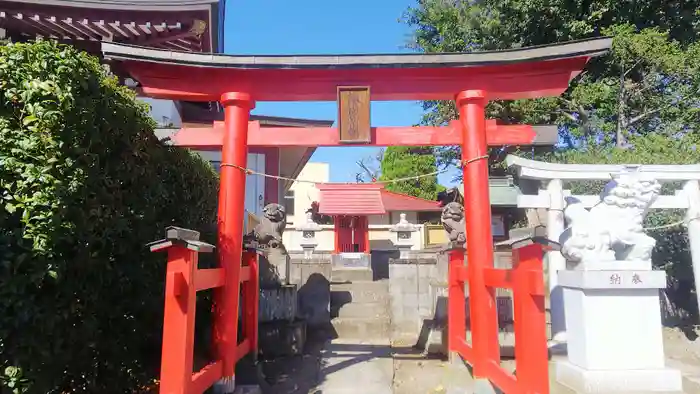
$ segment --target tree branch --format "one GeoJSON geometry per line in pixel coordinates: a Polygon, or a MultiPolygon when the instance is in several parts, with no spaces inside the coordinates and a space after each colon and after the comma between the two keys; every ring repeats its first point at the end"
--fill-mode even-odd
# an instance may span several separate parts
{"type": "Polygon", "coordinates": [[[588,135],[590,131],[590,123],[589,125],[590,117],[589,112],[586,108],[579,104],[569,99],[561,98],[569,107],[575,110],[579,114],[579,118],[574,117],[573,115],[563,110],[559,110],[572,121],[580,123],[584,130],[584,134],[588,135]]]}
{"type": "Polygon", "coordinates": [[[626,71],[624,72],[623,77],[623,78],[625,77],[639,65],[642,61],[641,59],[640,59],[626,71]]]}
{"type": "MultiPolygon", "coordinates": [[[[660,112],[673,106],[677,103],[667,103],[667,104],[648,110],[643,113],[638,115],[631,118],[626,122],[624,127],[626,128],[633,125],[638,122],[650,116],[660,112]]],[[[684,95],[676,101],[683,101],[691,97],[700,93],[700,90],[696,90],[684,95]]]]}
{"type": "Polygon", "coordinates": [[[625,145],[625,140],[624,131],[626,130],[625,109],[625,77],[629,71],[625,72],[621,72],[619,76],[619,87],[617,109],[618,112],[615,139],[615,144],[617,147],[621,147],[625,145]]]}

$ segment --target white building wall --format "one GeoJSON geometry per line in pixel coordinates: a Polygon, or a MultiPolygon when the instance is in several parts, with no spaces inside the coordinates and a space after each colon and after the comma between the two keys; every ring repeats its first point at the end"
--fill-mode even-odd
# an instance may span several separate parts
{"type": "MultiPolygon", "coordinates": [[[[265,196],[265,178],[257,175],[247,175],[246,180],[246,195],[244,209],[248,212],[260,217],[264,206],[265,196]]],[[[247,167],[255,172],[265,173],[265,154],[253,153],[249,153],[247,157],[247,167]]],[[[195,152],[208,161],[218,170],[221,162],[221,151],[201,151],[195,150],[195,152]]],[[[244,215],[244,231],[248,232],[248,225],[247,221],[248,215],[244,215]]]]}
{"type": "Polygon", "coordinates": [[[182,125],[182,121],[178,109],[173,100],[157,99],[143,97],[137,98],[150,106],[150,115],[157,123],[159,128],[180,128],[182,125]]]}
{"type": "Polygon", "coordinates": [[[329,163],[308,162],[304,167],[296,179],[303,182],[295,182],[290,188],[294,195],[294,215],[287,214],[287,219],[288,225],[297,224],[301,224],[305,219],[305,213],[311,206],[312,202],[319,201],[320,193],[313,182],[323,183],[329,181],[330,171],[329,163]]]}

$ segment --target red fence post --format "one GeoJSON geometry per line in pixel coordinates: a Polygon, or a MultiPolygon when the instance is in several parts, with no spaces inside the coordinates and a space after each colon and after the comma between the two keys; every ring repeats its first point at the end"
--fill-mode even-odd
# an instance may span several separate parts
{"type": "Polygon", "coordinates": [[[462,129],[462,159],[464,186],[464,199],[469,205],[465,207],[466,237],[466,246],[468,258],[470,317],[474,358],[473,371],[475,377],[485,377],[489,362],[500,362],[500,349],[498,339],[498,321],[495,294],[494,290],[485,285],[483,268],[492,268],[494,257],[488,177],[488,155],[486,134],[485,107],[488,102],[485,91],[477,90],[459,92],[456,98],[462,129]]]}
{"type": "Polygon", "coordinates": [[[196,310],[196,278],[199,250],[211,251],[213,246],[203,243],[199,243],[204,248],[190,247],[191,242],[198,242],[199,233],[195,231],[173,227],[167,227],[166,232],[166,238],[161,240],[152,242],[148,246],[152,252],[167,251],[166,283],[165,288],[163,338],[160,378],[160,392],[171,394],[189,394],[193,370],[195,314],[196,310]]]}
{"type": "Polygon", "coordinates": [[[448,333],[448,350],[450,354],[457,353],[461,350],[460,342],[466,342],[466,297],[464,280],[460,277],[462,272],[464,272],[464,259],[465,255],[463,249],[451,249],[449,253],[448,280],[448,321],[447,325],[448,333]]]}
{"type": "Polygon", "coordinates": [[[549,390],[548,349],[547,344],[545,307],[544,298],[543,247],[539,244],[535,243],[513,250],[514,278],[513,294],[514,300],[515,350],[517,378],[518,384],[523,393],[548,394],[549,390]]]}
{"type": "Polygon", "coordinates": [[[243,309],[244,313],[243,332],[244,337],[248,339],[253,359],[257,360],[258,338],[259,302],[259,262],[257,253],[246,251],[244,254],[245,265],[249,268],[250,275],[247,281],[243,283],[243,294],[244,300],[243,309]]]}
{"type": "Polygon", "coordinates": [[[160,383],[160,393],[187,394],[192,374],[194,346],[194,334],[196,299],[196,292],[194,286],[194,272],[197,262],[197,253],[177,244],[168,249],[168,256],[165,297],[162,356],[160,383]]]}

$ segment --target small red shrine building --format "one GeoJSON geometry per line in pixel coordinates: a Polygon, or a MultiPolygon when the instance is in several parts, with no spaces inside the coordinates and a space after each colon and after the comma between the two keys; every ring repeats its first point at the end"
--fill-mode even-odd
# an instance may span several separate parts
{"type": "Polygon", "coordinates": [[[432,212],[439,213],[441,209],[440,203],[386,190],[383,184],[379,183],[369,184],[320,184],[316,185],[320,193],[319,214],[333,216],[334,232],[334,253],[370,253],[369,223],[371,215],[384,215],[394,212],[432,212]]]}

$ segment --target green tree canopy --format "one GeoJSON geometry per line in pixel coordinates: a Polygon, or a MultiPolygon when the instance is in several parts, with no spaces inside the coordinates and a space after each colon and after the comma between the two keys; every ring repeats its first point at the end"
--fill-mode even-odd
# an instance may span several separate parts
{"type": "MultiPolygon", "coordinates": [[[[441,52],[495,50],[547,44],[606,35],[613,37],[613,49],[608,55],[591,61],[561,97],[526,100],[490,102],[487,108],[487,116],[509,123],[555,124],[559,126],[562,148],[541,158],[547,161],[571,163],[601,163],[684,164],[700,162],[700,42],[700,0],[682,1],[645,0],[629,1],[605,0],[419,0],[416,6],[406,12],[405,21],[414,28],[414,49],[426,52],[441,52]]],[[[653,263],[666,269],[673,284],[667,291],[677,307],[690,314],[697,313],[686,233],[682,226],[651,232],[658,240],[653,263]]],[[[453,102],[425,102],[424,124],[443,124],[457,117],[453,102]]],[[[680,217],[678,212],[661,211],[650,214],[645,225],[651,227],[676,222],[680,217]]],[[[440,165],[452,165],[460,155],[457,146],[437,150],[440,165]]],[[[594,181],[567,185],[578,193],[597,194],[602,186],[594,181]]],[[[680,185],[666,185],[667,191],[680,185]]]]}
{"type": "MultiPolygon", "coordinates": [[[[436,159],[430,147],[388,147],[384,152],[381,163],[381,172],[380,181],[385,180],[391,180],[427,174],[435,173],[437,169],[436,159]]],[[[388,183],[386,187],[388,190],[430,200],[436,200],[438,192],[445,189],[437,183],[437,174],[434,175],[425,176],[412,180],[388,183]]]]}
{"type": "MultiPolygon", "coordinates": [[[[491,102],[487,108],[488,116],[512,123],[559,124],[563,142],[569,147],[593,144],[628,146],[630,137],[654,133],[675,137],[696,132],[700,117],[700,46],[696,41],[700,30],[700,1],[674,2],[656,1],[619,2],[614,0],[554,1],[534,0],[525,1],[507,0],[462,1],[420,0],[417,7],[408,10],[405,21],[415,28],[413,47],[424,52],[493,50],[552,43],[603,35],[615,36],[611,55],[594,60],[561,97],[526,100],[491,102]]],[[[422,121],[426,124],[442,124],[457,117],[452,102],[425,102],[427,112],[422,121]]],[[[459,155],[454,147],[440,150],[440,164],[451,164],[459,155]]]]}
{"type": "MultiPolygon", "coordinates": [[[[145,244],[162,237],[165,226],[176,225],[202,230],[202,240],[215,241],[219,178],[208,163],[186,150],[165,145],[153,135],[154,124],[144,104],[137,101],[134,93],[106,72],[99,59],[70,47],[47,41],[0,46],[0,240],[0,393],[142,393],[157,375],[160,358],[165,270],[165,255],[150,252],[145,244]]],[[[198,327],[209,335],[208,313],[197,314],[198,327]]],[[[202,311],[212,308],[205,295],[199,299],[202,311]]],[[[211,265],[212,254],[202,257],[200,265],[211,265]]]]}

